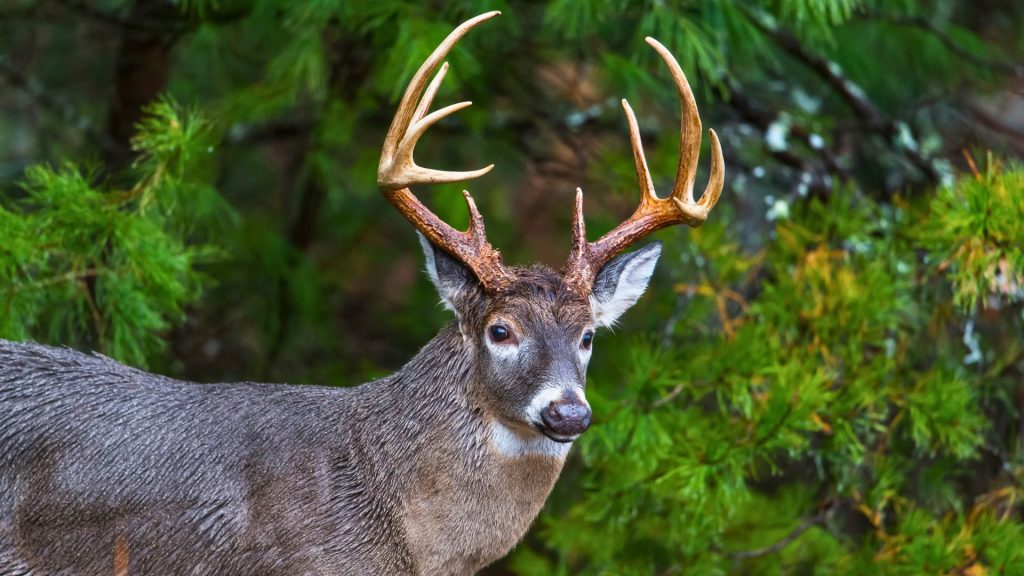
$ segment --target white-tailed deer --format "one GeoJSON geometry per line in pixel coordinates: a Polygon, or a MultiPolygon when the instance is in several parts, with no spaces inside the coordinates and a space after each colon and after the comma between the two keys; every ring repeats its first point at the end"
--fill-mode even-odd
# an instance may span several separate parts
{"type": "Polygon", "coordinates": [[[558,477],[572,441],[590,425],[591,413],[583,392],[595,328],[611,325],[643,293],[662,249],[658,243],[624,255],[618,254],[650,232],[674,224],[700,225],[717,202],[723,183],[723,156],[713,130],[711,180],[699,202],[692,195],[702,127],[691,90],[675,59],[660,43],[647,39],[668,65],[682,100],[682,149],[674,190],[669,198],[658,199],[647,168],[634,115],[624,100],[642,198],[633,216],[593,243],[586,240],[580,191],[576,195],[571,254],[564,269],[506,266],[486,239],[482,219],[468,193],[469,231],[456,231],[428,210],[408,189],[413,185],[468,180],[489,171],[447,172],[418,167],[412,159],[416,140],[438,120],[468,105],[463,103],[428,112],[447,67],[442,62],[450,48],[474,26],[499,14],[494,12],[475,17],[455,29],[418,70],[404,95],[384,144],[377,180],[384,195],[420,232],[429,276],[455,319],[394,375],[350,389],[244,383],[201,385],[144,373],[105,358],[36,345],[0,342],[0,575],[313,575],[470,574],[506,554],[527,531],[558,477]]]}

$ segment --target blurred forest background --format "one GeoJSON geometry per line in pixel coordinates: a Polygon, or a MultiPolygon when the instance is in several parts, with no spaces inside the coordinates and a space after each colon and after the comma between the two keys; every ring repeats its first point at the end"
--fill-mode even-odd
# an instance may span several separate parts
{"type": "MultiPolygon", "coordinates": [[[[673,50],[694,86],[704,123],[722,136],[728,180],[719,206],[703,228],[664,230],[665,254],[648,293],[615,332],[599,334],[588,390],[597,422],[578,444],[546,509],[523,544],[487,574],[1024,574],[1024,167],[1024,3],[998,0],[553,0],[549,1],[7,0],[0,4],[0,336],[91,349],[161,373],[202,381],[245,380],[352,385],[397,369],[449,319],[425,278],[413,230],[376,192],[375,173],[380,147],[401,91],[416,67],[456,23],[489,9],[504,11],[457,46],[438,104],[471,99],[475,105],[431,130],[417,149],[422,165],[453,170],[497,163],[496,171],[469,184],[507,261],[561,264],[567,254],[573,189],[583,186],[592,238],[631,213],[638,195],[619,97],[628,97],[637,111],[658,189],[669,190],[678,152],[678,103],[669,76],[642,38],[653,35],[673,50]]],[[[459,227],[467,220],[458,185],[418,191],[441,216],[459,227]]],[[[702,189],[709,161],[706,144],[697,189],[702,189]]]]}

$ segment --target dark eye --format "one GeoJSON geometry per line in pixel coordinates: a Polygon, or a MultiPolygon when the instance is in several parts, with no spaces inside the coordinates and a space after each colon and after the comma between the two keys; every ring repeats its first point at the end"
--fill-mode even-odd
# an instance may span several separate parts
{"type": "Polygon", "coordinates": [[[501,342],[505,341],[510,337],[510,333],[509,329],[504,326],[499,324],[500,325],[494,325],[490,327],[489,332],[491,339],[495,342],[501,342]]]}
{"type": "Polygon", "coordinates": [[[581,342],[581,347],[584,349],[590,349],[593,341],[594,335],[593,331],[588,331],[584,333],[581,342]]]}

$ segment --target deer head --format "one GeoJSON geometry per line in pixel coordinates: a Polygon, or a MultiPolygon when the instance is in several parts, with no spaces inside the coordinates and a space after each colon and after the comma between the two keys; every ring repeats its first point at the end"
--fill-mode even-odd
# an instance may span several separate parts
{"type": "Polygon", "coordinates": [[[670,198],[658,198],[643,153],[636,119],[626,100],[622,102],[628,121],[641,197],[638,208],[627,220],[594,242],[587,242],[582,207],[582,191],[577,188],[572,233],[572,248],[567,264],[560,272],[538,264],[528,267],[505,266],[499,253],[486,239],[483,219],[468,191],[464,193],[470,217],[469,229],[463,232],[450,227],[422,204],[409,188],[414,185],[466,181],[486,174],[494,165],[464,173],[418,167],[413,158],[416,141],[435,123],[472,103],[464,102],[428,112],[449,65],[442,62],[453,45],[475,26],[501,13],[490,11],[459,25],[425,61],[409,83],[387,135],[378,170],[378,184],[385,197],[420,232],[429,274],[445,305],[456,314],[463,339],[476,358],[478,379],[472,392],[503,431],[523,436],[542,434],[558,442],[571,442],[590,425],[591,412],[584,395],[586,369],[590,358],[595,328],[612,325],[644,293],[662,248],[657,242],[630,253],[621,252],[653,231],[675,224],[700,225],[717,202],[725,180],[722,153],[715,131],[710,131],[713,155],[710,181],[699,202],[692,198],[702,130],[694,96],[680,67],[669,51],[654,39],[646,39],[669,67],[682,101],[682,148],[674,189],[670,198]]]}

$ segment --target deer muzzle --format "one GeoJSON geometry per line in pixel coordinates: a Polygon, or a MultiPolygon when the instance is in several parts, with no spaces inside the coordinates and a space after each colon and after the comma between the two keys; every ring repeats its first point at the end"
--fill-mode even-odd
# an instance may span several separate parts
{"type": "Polygon", "coordinates": [[[592,417],[592,412],[588,405],[573,398],[564,398],[550,403],[541,413],[541,418],[544,425],[542,431],[551,439],[560,442],[570,442],[589,427],[592,417]]]}

